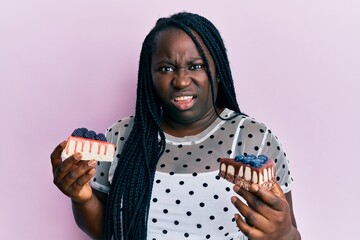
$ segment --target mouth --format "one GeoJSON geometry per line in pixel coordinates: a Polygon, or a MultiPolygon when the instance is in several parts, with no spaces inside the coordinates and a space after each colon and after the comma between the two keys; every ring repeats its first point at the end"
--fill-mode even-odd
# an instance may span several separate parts
{"type": "Polygon", "coordinates": [[[172,100],[174,106],[180,110],[187,110],[191,108],[194,104],[195,102],[196,96],[186,95],[188,96],[182,96],[174,97],[172,100]]]}

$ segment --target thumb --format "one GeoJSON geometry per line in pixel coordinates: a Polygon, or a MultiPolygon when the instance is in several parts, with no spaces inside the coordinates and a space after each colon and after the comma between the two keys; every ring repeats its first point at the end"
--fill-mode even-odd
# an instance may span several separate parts
{"type": "Polygon", "coordinates": [[[277,181],[276,180],[271,190],[271,192],[278,196],[283,197],[281,198],[285,198],[285,197],[284,193],[277,181]]]}

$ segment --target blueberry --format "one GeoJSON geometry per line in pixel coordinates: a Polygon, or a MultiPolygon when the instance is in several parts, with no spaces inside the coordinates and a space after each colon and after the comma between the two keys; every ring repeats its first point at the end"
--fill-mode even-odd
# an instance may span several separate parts
{"type": "Polygon", "coordinates": [[[100,133],[96,135],[96,140],[102,141],[106,142],[107,140],[104,134],[102,133],[100,133]]]}
{"type": "Polygon", "coordinates": [[[76,129],[75,129],[71,135],[71,136],[78,137],[84,137],[85,134],[88,130],[85,128],[78,128],[76,129]]]}
{"type": "Polygon", "coordinates": [[[251,159],[256,159],[256,156],[252,154],[246,156],[248,157],[246,158],[251,159]]]}
{"type": "Polygon", "coordinates": [[[90,130],[91,131],[87,131],[84,135],[85,138],[91,139],[95,140],[96,134],[94,131],[90,130]]]}
{"type": "Polygon", "coordinates": [[[258,158],[262,160],[264,162],[266,162],[268,159],[268,157],[264,155],[259,155],[258,158]]]}
{"type": "Polygon", "coordinates": [[[243,161],[245,158],[245,156],[243,155],[239,155],[235,157],[235,161],[238,162],[243,162],[243,161]]]}

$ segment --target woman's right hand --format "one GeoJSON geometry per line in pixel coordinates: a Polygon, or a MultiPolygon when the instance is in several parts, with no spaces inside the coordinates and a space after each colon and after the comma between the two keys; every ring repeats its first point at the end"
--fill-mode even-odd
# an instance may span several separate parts
{"type": "Polygon", "coordinates": [[[63,193],[69,197],[74,201],[78,203],[84,203],[88,201],[92,198],[93,193],[90,184],[90,179],[94,176],[95,172],[96,160],[86,161],[81,161],[81,153],[76,153],[63,161],[62,161],[61,157],[61,153],[65,147],[67,141],[64,141],[57,146],[54,150],[51,155],[51,162],[53,171],[54,183],[63,193]]]}

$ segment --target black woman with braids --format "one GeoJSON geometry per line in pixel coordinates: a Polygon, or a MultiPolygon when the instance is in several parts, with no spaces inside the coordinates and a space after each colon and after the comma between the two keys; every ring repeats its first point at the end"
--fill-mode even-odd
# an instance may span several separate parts
{"type": "Polygon", "coordinates": [[[54,175],[54,182],[61,191],[71,198],[75,220],[80,228],[92,238],[97,239],[151,240],[170,239],[300,239],[292,208],[291,191],[292,181],[286,155],[276,137],[265,125],[254,120],[241,112],[236,99],[233,82],[226,50],[222,39],[218,31],[210,21],[198,15],[184,12],[160,19],[144,40],[141,52],[139,65],[136,108],[134,117],[125,118],[117,122],[108,129],[106,134],[109,141],[117,145],[116,155],[112,163],[89,161],[79,161],[82,155],[77,153],[61,162],[60,153],[64,147],[65,142],[61,143],[54,151],[51,157],[54,175]],[[270,192],[254,183],[248,192],[218,177],[219,157],[233,157],[240,154],[265,154],[276,161],[277,185],[270,192]]]}

